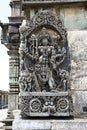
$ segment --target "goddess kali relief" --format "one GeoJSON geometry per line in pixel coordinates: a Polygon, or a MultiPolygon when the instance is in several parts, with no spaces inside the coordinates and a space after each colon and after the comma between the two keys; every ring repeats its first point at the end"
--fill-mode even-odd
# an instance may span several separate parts
{"type": "Polygon", "coordinates": [[[30,92],[39,91],[51,92],[63,91],[67,91],[69,88],[68,72],[67,71],[62,69],[61,65],[62,65],[65,59],[66,55],[66,47],[63,43],[62,40],[61,35],[58,34],[48,30],[46,28],[42,28],[42,29],[37,35],[33,34],[28,38],[25,39],[25,43],[20,46],[20,51],[19,49],[21,59],[19,60],[21,61],[20,64],[21,73],[20,80],[21,91],[26,91],[30,92]]]}

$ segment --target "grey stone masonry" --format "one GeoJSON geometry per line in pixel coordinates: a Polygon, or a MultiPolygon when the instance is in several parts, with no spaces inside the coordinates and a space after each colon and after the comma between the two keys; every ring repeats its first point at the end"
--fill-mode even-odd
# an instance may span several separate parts
{"type": "Polygon", "coordinates": [[[84,91],[83,90],[87,91],[87,70],[86,72],[87,68],[87,31],[85,30],[83,31],[68,31],[68,38],[69,48],[70,54],[71,64],[70,62],[71,70],[71,89],[73,90],[82,91],[80,90],[84,91]]]}
{"type": "Polygon", "coordinates": [[[29,120],[15,119],[13,122],[12,130],[87,130],[87,119],[81,119],[67,120],[29,120]]]}
{"type": "Polygon", "coordinates": [[[33,16],[38,12],[41,10],[43,11],[44,10],[49,10],[55,13],[61,18],[62,22],[67,30],[69,31],[73,30],[71,31],[75,30],[73,31],[78,30],[87,30],[87,0],[84,2],[85,1],[81,1],[82,3],[77,4],[77,2],[74,3],[74,0],[73,0],[71,4],[66,3],[68,2],[61,4],[58,3],[54,4],[51,2],[51,4],[49,4],[49,0],[48,2],[47,0],[45,5],[45,2],[43,1],[35,2],[37,1],[28,1],[27,3],[25,0],[23,4],[22,3],[22,7],[24,12],[24,16],[28,18],[26,19],[29,20],[32,18],[31,15],[33,16]],[[31,4],[28,4],[28,2],[30,2],[31,4]],[[42,2],[44,3],[40,4],[40,2],[42,2]],[[46,4],[48,4],[47,5],[46,7],[46,4]],[[33,2],[34,4],[32,4],[33,2]],[[37,4],[35,3],[38,3],[38,4],[37,4]],[[38,5],[39,4],[39,8],[38,5]]]}
{"type": "Polygon", "coordinates": [[[22,0],[22,4],[23,3],[29,4],[27,3],[32,4],[38,3],[37,4],[43,3],[46,4],[44,3],[48,4],[51,3],[49,4],[58,3],[72,3],[76,2],[74,3],[86,2],[86,0],[54,0],[56,1],[52,0],[35,0],[37,1],[33,0],[22,0]]]}

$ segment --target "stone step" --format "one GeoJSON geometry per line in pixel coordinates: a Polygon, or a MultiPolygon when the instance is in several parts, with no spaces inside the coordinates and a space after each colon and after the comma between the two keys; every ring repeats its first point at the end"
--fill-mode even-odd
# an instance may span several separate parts
{"type": "Polygon", "coordinates": [[[7,118],[3,120],[0,122],[4,123],[4,126],[1,127],[0,130],[12,130],[12,125],[13,119],[9,119],[7,118]]]}
{"type": "Polygon", "coordinates": [[[12,130],[12,126],[4,126],[2,127],[3,129],[1,130],[12,130]]]}
{"type": "Polygon", "coordinates": [[[5,123],[6,126],[11,126],[13,121],[13,119],[9,119],[7,118],[3,120],[0,122],[5,123]]]}

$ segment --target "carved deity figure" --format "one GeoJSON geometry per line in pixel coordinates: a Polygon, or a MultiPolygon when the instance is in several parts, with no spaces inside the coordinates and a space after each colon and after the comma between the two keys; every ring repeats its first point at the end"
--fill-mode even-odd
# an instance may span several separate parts
{"type": "Polygon", "coordinates": [[[68,71],[62,70],[59,70],[60,72],[59,76],[60,74],[60,80],[61,78],[60,84],[63,88],[64,91],[68,91],[66,90],[69,89],[69,76],[67,72],[68,71]]]}
{"type": "Polygon", "coordinates": [[[72,100],[71,95],[69,89],[69,74],[67,70],[69,69],[68,63],[69,61],[67,50],[68,45],[66,44],[67,36],[66,30],[65,30],[59,17],[49,11],[45,10],[44,11],[38,12],[29,22],[29,24],[24,22],[26,24],[23,24],[21,28],[20,26],[21,38],[21,42],[19,50],[20,58],[20,76],[19,81],[21,96],[21,113],[22,117],[34,117],[41,116],[39,117],[58,116],[69,116],[72,111],[72,100]]]}
{"type": "MultiPolygon", "coordinates": [[[[53,39],[52,38],[51,34],[47,30],[46,28],[42,28],[41,32],[37,35],[32,34],[31,36],[32,37],[27,40],[27,44],[22,44],[20,47],[20,50],[19,50],[21,58],[21,70],[25,72],[30,73],[28,77],[23,77],[23,82],[20,82],[22,87],[24,85],[23,90],[26,91],[32,91],[33,85],[37,88],[33,89],[36,91],[48,91],[46,92],[53,91],[57,91],[60,85],[65,92],[67,89],[67,82],[66,73],[64,76],[64,74],[59,72],[60,65],[62,64],[65,58],[66,54],[66,50],[64,46],[59,43],[60,36],[58,35],[55,36],[55,40],[53,39]],[[30,75],[31,73],[32,77],[30,75]],[[33,82],[32,80],[33,78],[33,82]]],[[[26,39],[25,42],[26,43],[26,39]]]]}

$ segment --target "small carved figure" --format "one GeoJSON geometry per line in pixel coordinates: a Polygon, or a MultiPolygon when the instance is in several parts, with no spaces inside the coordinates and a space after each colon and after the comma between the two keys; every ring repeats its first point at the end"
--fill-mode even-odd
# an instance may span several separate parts
{"type": "Polygon", "coordinates": [[[31,84],[32,80],[32,77],[30,76],[28,77],[27,78],[27,90],[28,92],[31,91],[32,87],[32,82],[31,84]]]}
{"type": "Polygon", "coordinates": [[[22,91],[26,91],[27,89],[27,82],[25,77],[20,77],[19,81],[21,88],[22,91]]]}
{"type": "Polygon", "coordinates": [[[49,115],[56,112],[56,109],[54,104],[52,103],[54,102],[48,102],[46,101],[43,107],[43,111],[42,109],[43,112],[48,112],[49,114],[49,115]]]}
{"type": "Polygon", "coordinates": [[[60,70],[60,77],[61,79],[60,84],[63,88],[64,91],[68,91],[66,90],[69,89],[69,79],[68,72],[64,70],[60,70]]]}

